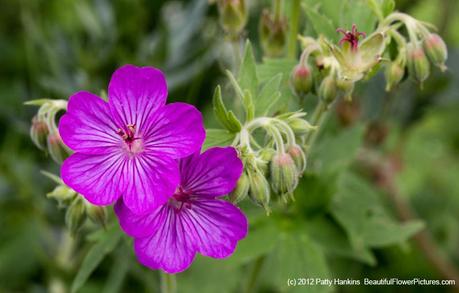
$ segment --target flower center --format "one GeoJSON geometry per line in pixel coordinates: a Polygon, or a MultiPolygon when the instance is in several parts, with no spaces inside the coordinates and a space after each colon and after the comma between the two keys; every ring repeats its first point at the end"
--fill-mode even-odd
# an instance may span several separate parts
{"type": "Polygon", "coordinates": [[[192,194],[192,192],[184,189],[182,186],[178,186],[174,194],[169,200],[168,202],[170,206],[174,207],[176,211],[180,211],[183,208],[191,209],[192,205],[189,199],[192,194]]]}
{"type": "Polygon", "coordinates": [[[132,155],[140,153],[144,150],[142,138],[134,136],[136,132],[136,128],[135,124],[128,124],[124,129],[120,128],[115,132],[123,139],[125,148],[130,155],[132,155]]]}
{"type": "Polygon", "coordinates": [[[346,42],[350,43],[352,51],[353,50],[357,50],[358,46],[359,39],[362,35],[362,37],[366,37],[366,33],[362,32],[358,32],[355,24],[352,25],[352,29],[351,31],[347,31],[342,28],[338,28],[336,31],[343,34],[343,38],[339,41],[340,46],[341,45],[346,42]]]}

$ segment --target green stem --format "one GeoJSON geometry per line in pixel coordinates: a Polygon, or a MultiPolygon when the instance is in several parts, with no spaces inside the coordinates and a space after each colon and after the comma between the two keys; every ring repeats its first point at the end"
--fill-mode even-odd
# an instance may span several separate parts
{"type": "Polygon", "coordinates": [[[310,152],[310,150],[317,137],[321,127],[325,119],[328,108],[328,104],[326,103],[321,99],[320,100],[315,109],[311,118],[310,122],[313,126],[317,126],[317,130],[310,132],[306,135],[305,141],[305,145],[307,146],[307,151],[310,152]]]}
{"type": "Polygon", "coordinates": [[[281,0],[273,0],[274,21],[278,22],[280,21],[282,13],[282,5],[281,0]]]}
{"type": "Polygon", "coordinates": [[[288,57],[293,59],[296,58],[297,50],[297,37],[299,29],[299,25],[300,7],[300,0],[293,0],[291,4],[290,23],[289,31],[290,30],[288,42],[288,57]]]}
{"type": "Polygon", "coordinates": [[[162,272],[160,273],[161,277],[161,293],[175,293],[177,292],[177,288],[176,279],[175,275],[162,272]]]}
{"type": "Polygon", "coordinates": [[[246,293],[256,292],[254,291],[260,273],[266,257],[265,255],[258,257],[255,262],[252,270],[249,277],[248,282],[247,281],[244,291],[246,293]]]}

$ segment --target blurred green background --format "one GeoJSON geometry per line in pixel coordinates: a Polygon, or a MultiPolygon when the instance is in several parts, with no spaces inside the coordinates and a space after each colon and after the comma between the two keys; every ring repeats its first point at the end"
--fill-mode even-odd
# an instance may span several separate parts
{"type": "MultiPolygon", "coordinates": [[[[54,184],[39,172],[45,169],[58,175],[59,167],[33,145],[29,137],[30,122],[37,108],[23,106],[24,101],[41,98],[65,99],[79,89],[99,93],[106,88],[112,72],[121,65],[128,63],[158,67],[166,73],[169,89],[169,101],[180,100],[197,105],[204,113],[207,126],[216,126],[211,111],[211,99],[215,85],[224,82],[223,69],[227,67],[231,51],[218,24],[217,8],[204,0],[183,1],[141,0],[3,0],[0,13],[0,292],[63,292],[74,277],[91,241],[83,237],[72,243],[79,249],[69,248],[64,231],[64,211],[57,209],[55,201],[46,198],[46,193],[53,189],[54,184]]],[[[389,131],[384,147],[390,148],[402,137],[403,170],[395,178],[401,194],[412,206],[433,236],[439,254],[459,267],[459,89],[459,3],[455,0],[398,0],[396,8],[436,25],[449,47],[448,70],[444,75],[435,70],[421,91],[414,83],[405,81],[388,104],[381,73],[358,89],[354,106],[335,111],[319,144],[324,157],[349,159],[364,135],[363,129],[368,122],[384,120],[389,131]]],[[[417,277],[431,279],[444,278],[410,240],[395,246],[371,245],[371,252],[347,249],[346,234],[336,223],[341,217],[329,210],[339,203],[327,197],[333,187],[315,173],[305,175],[297,192],[295,207],[303,217],[313,244],[301,253],[316,255],[316,244],[324,253],[324,259],[308,259],[312,272],[326,260],[326,276],[346,278],[417,277]]],[[[137,265],[127,244],[119,248],[103,261],[80,292],[156,292],[159,280],[158,274],[137,265]]],[[[178,277],[180,292],[238,292],[255,265],[245,261],[259,252],[248,250],[233,261],[239,265],[199,258],[191,270],[178,277]]],[[[275,252],[283,257],[282,262],[263,265],[256,287],[260,292],[279,292],[285,290],[277,281],[284,282],[279,276],[291,276],[297,261],[293,251],[275,252]]],[[[335,287],[335,291],[358,292],[397,291],[428,292],[449,291],[452,287],[361,287],[335,287]]],[[[248,36],[253,39],[258,57],[261,51],[256,43],[258,16],[266,1],[248,1],[251,5],[248,36]]],[[[380,206],[395,219],[396,212],[387,199],[382,196],[367,204],[380,206]]],[[[266,249],[264,234],[255,234],[247,243],[253,250],[266,249]]],[[[340,207],[348,210],[359,200],[359,190],[344,200],[351,204],[340,207]]],[[[247,207],[250,219],[256,219],[259,212],[247,207]]]]}

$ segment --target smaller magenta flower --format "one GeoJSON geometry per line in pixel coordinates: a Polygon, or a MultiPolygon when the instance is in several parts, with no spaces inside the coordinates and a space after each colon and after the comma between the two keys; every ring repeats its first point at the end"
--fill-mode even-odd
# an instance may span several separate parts
{"type": "Polygon", "coordinates": [[[118,217],[120,225],[127,234],[134,238],[134,250],[140,262],[151,269],[161,269],[168,273],[177,273],[186,269],[191,265],[196,253],[215,258],[224,258],[232,254],[236,247],[238,241],[246,237],[248,226],[247,219],[237,207],[226,201],[217,199],[218,196],[226,195],[234,189],[243,169],[243,165],[233,147],[225,148],[212,148],[200,155],[197,153],[179,161],[181,180],[176,189],[174,196],[165,204],[149,214],[137,215],[125,206],[124,202],[120,199],[115,206],[115,211],[118,217]]]}
{"type": "Polygon", "coordinates": [[[173,103],[166,105],[167,87],[164,75],[157,69],[150,67],[138,67],[131,65],[125,65],[114,72],[108,87],[108,102],[93,94],[84,91],[78,92],[70,97],[65,115],[60,119],[59,132],[65,144],[76,152],[63,162],[61,170],[62,179],[70,187],[82,195],[91,203],[97,205],[108,205],[114,203],[121,195],[125,204],[135,213],[144,213],[155,209],[166,202],[172,196],[179,181],[179,172],[176,160],[194,153],[200,149],[205,137],[201,113],[193,106],[183,103],[173,103]]]}
{"type": "Polygon", "coordinates": [[[346,42],[348,42],[353,50],[357,50],[360,37],[366,37],[366,33],[364,32],[359,32],[358,33],[356,24],[353,24],[352,27],[351,31],[347,31],[342,28],[338,28],[336,31],[341,33],[345,36],[339,41],[340,46],[341,45],[346,42]]]}

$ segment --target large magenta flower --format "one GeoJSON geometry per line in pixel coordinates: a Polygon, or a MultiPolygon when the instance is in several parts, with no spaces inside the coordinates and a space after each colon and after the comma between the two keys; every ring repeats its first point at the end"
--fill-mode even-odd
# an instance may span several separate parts
{"type": "Polygon", "coordinates": [[[188,268],[197,252],[209,257],[222,258],[229,256],[234,250],[239,240],[245,237],[247,233],[247,219],[239,209],[230,203],[216,198],[233,190],[242,172],[243,166],[234,148],[212,148],[200,155],[195,154],[180,161],[181,182],[174,195],[167,203],[150,213],[142,216],[133,213],[119,200],[115,206],[115,210],[122,228],[126,233],[134,238],[134,249],[140,262],[153,269],[161,269],[168,273],[175,273],[180,272],[188,268]]]}
{"type": "Polygon", "coordinates": [[[107,205],[113,203],[122,195],[123,201],[134,213],[144,213],[155,209],[166,202],[172,196],[179,181],[179,173],[176,159],[187,156],[199,150],[205,137],[201,113],[192,106],[184,103],[174,103],[165,105],[167,97],[167,86],[163,74],[157,69],[150,67],[136,67],[132,65],[125,65],[114,72],[108,87],[108,102],[89,92],[77,92],[69,98],[67,113],[60,119],[59,131],[63,140],[75,153],[64,161],[61,171],[63,182],[84,196],[87,200],[96,205],[107,205]]]}

